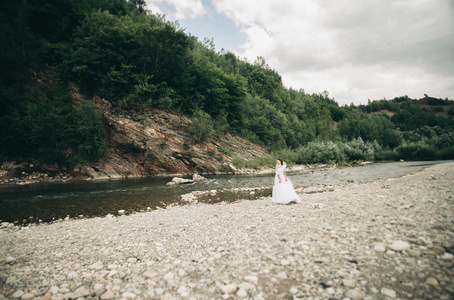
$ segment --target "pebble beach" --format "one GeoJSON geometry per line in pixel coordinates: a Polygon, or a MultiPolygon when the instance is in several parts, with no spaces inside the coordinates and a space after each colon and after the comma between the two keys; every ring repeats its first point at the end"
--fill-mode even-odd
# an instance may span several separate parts
{"type": "Polygon", "coordinates": [[[101,218],[77,219],[21,227],[4,224],[0,232],[0,299],[312,299],[454,299],[454,162],[447,162],[429,167],[420,172],[393,179],[306,188],[296,187],[302,203],[289,205],[271,204],[271,198],[239,201],[235,203],[209,204],[196,203],[122,216],[109,216],[101,218]]]}

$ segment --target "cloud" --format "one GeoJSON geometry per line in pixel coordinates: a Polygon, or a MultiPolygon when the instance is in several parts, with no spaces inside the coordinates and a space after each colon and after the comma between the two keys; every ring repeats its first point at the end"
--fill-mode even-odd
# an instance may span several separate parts
{"type": "Polygon", "coordinates": [[[206,9],[203,5],[201,0],[146,0],[147,9],[159,14],[164,15],[170,20],[179,20],[196,18],[202,16],[207,13],[206,9]]]}
{"type": "MultiPolygon", "coordinates": [[[[202,2],[194,0],[148,0],[149,8],[151,2],[160,7],[167,5],[172,6],[171,19],[194,18],[209,14],[214,10],[218,16],[222,15],[232,20],[237,28],[245,37],[240,45],[225,50],[237,49],[236,54],[252,62],[259,56],[264,57],[267,63],[281,75],[286,86],[304,90],[308,93],[318,93],[326,90],[341,104],[366,103],[368,99],[391,99],[397,96],[407,95],[413,98],[420,98],[426,93],[431,96],[454,99],[454,51],[454,2],[450,0],[381,0],[346,1],[330,0],[321,1],[313,0],[247,0],[215,0],[202,2]]],[[[216,23],[216,17],[211,20],[216,23]]]]}
{"type": "Polygon", "coordinates": [[[313,0],[305,1],[278,0],[272,1],[251,0],[246,2],[238,0],[219,0],[213,3],[218,12],[232,18],[246,36],[246,42],[241,45],[242,52],[237,54],[252,61],[258,56],[263,56],[270,66],[281,74],[286,85],[297,89],[302,88],[311,93],[327,90],[340,104],[359,103],[366,103],[368,99],[392,98],[405,94],[417,98],[422,97],[424,93],[438,97],[454,97],[454,90],[452,85],[453,79],[454,62],[451,54],[454,50],[454,10],[451,0],[432,1],[428,0],[409,1],[405,0],[348,2],[331,0],[322,2],[313,0]]]}

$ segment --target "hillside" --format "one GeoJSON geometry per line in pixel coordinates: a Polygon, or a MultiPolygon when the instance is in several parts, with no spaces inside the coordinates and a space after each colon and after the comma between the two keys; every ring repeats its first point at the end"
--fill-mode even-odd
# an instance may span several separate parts
{"type": "Polygon", "coordinates": [[[143,1],[109,0],[46,0],[6,2],[0,13],[0,158],[3,173],[9,179],[41,172],[40,176],[81,177],[152,175],[199,172],[215,173],[229,168],[224,164],[236,155],[250,161],[255,157],[265,155],[264,163],[269,167],[278,155],[295,164],[345,162],[360,160],[437,159],[454,158],[454,126],[452,101],[429,98],[419,102],[406,96],[372,101],[366,105],[341,106],[325,92],[309,94],[302,89],[285,88],[279,73],[269,67],[262,56],[251,63],[228,51],[217,52],[209,39],[202,42],[162,16],[147,13],[143,1]]]}

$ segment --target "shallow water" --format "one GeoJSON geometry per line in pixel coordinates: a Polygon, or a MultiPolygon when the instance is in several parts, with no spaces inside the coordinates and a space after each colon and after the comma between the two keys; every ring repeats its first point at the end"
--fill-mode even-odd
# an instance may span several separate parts
{"type": "MultiPolygon", "coordinates": [[[[60,183],[46,183],[16,186],[0,186],[0,220],[10,222],[19,221],[20,223],[42,221],[47,222],[68,216],[75,217],[82,215],[86,217],[104,216],[110,213],[116,215],[122,209],[129,213],[146,210],[148,208],[164,207],[172,203],[182,204],[179,197],[183,194],[196,191],[218,190],[215,194],[207,194],[199,198],[199,201],[207,203],[230,202],[241,199],[257,199],[263,196],[271,196],[271,192],[274,181],[274,173],[265,175],[228,175],[206,176],[209,180],[187,185],[165,186],[172,178],[143,178],[102,181],[91,181],[60,183]],[[232,191],[236,188],[265,188],[252,193],[248,191],[232,191]]],[[[399,177],[419,171],[442,161],[431,161],[429,162],[402,162],[376,163],[363,166],[347,167],[329,170],[310,170],[287,172],[295,187],[307,187],[322,184],[338,184],[353,181],[369,182],[378,179],[385,179],[399,177]]]]}

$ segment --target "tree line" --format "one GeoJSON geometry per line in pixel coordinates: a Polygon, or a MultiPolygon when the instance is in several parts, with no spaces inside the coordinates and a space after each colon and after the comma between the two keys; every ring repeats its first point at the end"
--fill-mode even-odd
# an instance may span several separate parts
{"type": "Polygon", "coordinates": [[[282,153],[296,163],[314,163],[348,161],[367,159],[442,159],[454,157],[454,122],[452,117],[438,117],[435,111],[419,106],[416,100],[404,96],[389,100],[377,100],[365,105],[341,106],[326,93],[310,94],[284,86],[280,75],[259,56],[254,62],[249,62],[228,51],[216,51],[213,42],[209,40],[200,41],[187,33],[176,24],[165,20],[163,16],[147,13],[142,0],[20,0],[5,3],[0,14],[0,67],[0,159],[36,159],[49,163],[67,164],[86,161],[95,161],[101,157],[106,146],[101,115],[91,102],[74,103],[69,96],[68,85],[74,82],[87,97],[96,95],[106,98],[120,110],[134,110],[146,106],[179,112],[193,117],[194,142],[205,142],[213,132],[219,135],[230,133],[242,136],[268,147],[275,153],[282,153]],[[392,116],[372,113],[384,110],[393,112],[392,116]]]}

